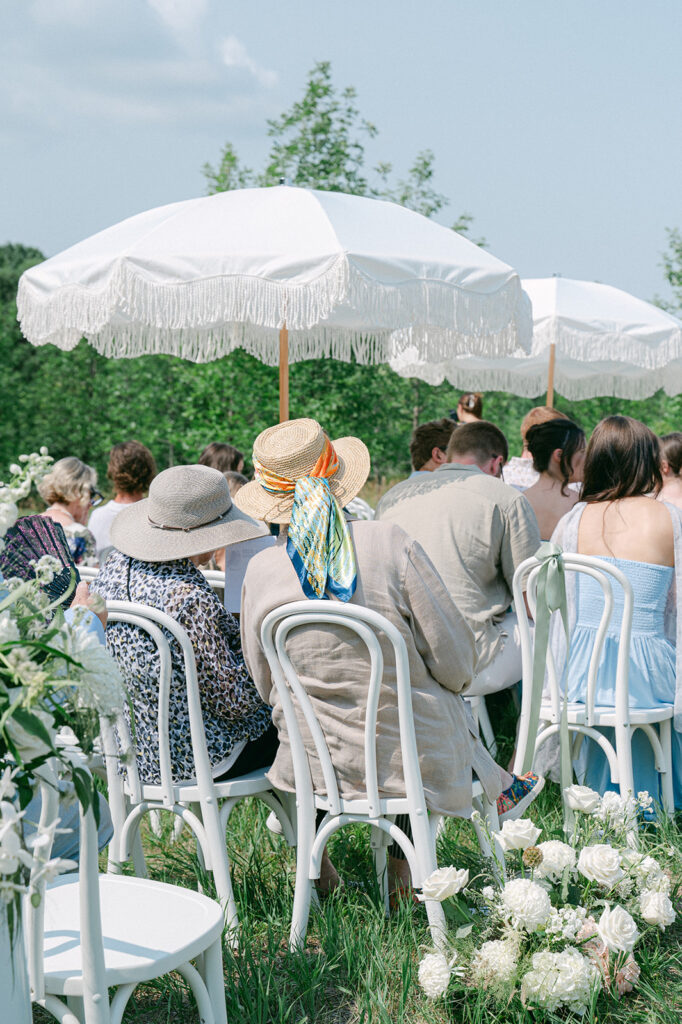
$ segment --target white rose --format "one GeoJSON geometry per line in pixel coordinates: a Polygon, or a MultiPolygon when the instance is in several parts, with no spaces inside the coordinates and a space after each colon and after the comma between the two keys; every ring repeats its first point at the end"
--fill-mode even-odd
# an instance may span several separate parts
{"type": "Polygon", "coordinates": [[[528,932],[534,932],[545,925],[550,917],[552,909],[549,897],[543,888],[529,879],[517,878],[506,883],[501,894],[501,904],[503,915],[510,920],[513,926],[528,932]]]}
{"type": "Polygon", "coordinates": [[[422,887],[422,899],[442,901],[458,893],[469,883],[469,871],[465,869],[457,869],[451,866],[437,869],[430,874],[424,881],[422,887]]]}
{"type": "Polygon", "coordinates": [[[628,953],[632,951],[640,936],[635,922],[629,913],[617,904],[613,909],[605,908],[597,925],[599,936],[607,947],[612,951],[628,953]]]}
{"type": "Polygon", "coordinates": [[[425,956],[419,964],[418,973],[418,979],[421,986],[428,998],[434,999],[444,994],[449,984],[451,969],[444,955],[439,953],[432,953],[425,956]]]}
{"type": "Polygon", "coordinates": [[[577,857],[575,851],[570,845],[558,840],[549,840],[539,844],[538,849],[542,852],[543,859],[541,863],[535,870],[535,878],[546,878],[554,882],[559,881],[567,867],[571,869],[575,868],[577,857]]]}
{"type": "Polygon", "coordinates": [[[640,912],[644,921],[651,925],[656,925],[662,930],[673,923],[677,917],[671,901],[667,895],[661,892],[646,890],[640,895],[640,912]]]}
{"type": "Polygon", "coordinates": [[[527,818],[504,822],[497,838],[504,851],[517,850],[523,850],[534,845],[542,830],[538,828],[527,818]]]}
{"type": "Polygon", "coordinates": [[[582,849],[578,858],[577,867],[581,874],[589,880],[594,881],[607,888],[611,888],[622,878],[623,874],[620,864],[620,854],[608,844],[598,844],[593,846],[587,846],[582,849]]]}
{"type": "Polygon", "coordinates": [[[600,795],[588,787],[573,784],[565,788],[564,795],[566,802],[571,809],[587,814],[591,814],[601,806],[601,799],[600,795]]]}

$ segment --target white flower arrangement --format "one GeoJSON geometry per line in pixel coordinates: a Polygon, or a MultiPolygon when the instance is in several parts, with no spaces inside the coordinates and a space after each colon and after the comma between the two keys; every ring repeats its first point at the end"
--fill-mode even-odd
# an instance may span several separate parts
{"type": "MultiPolygon", "coordinates": [[[[56,559],[46,555],[34,562],[35,578],[28,581],[17,579],[0,580],[0,898],[7,903],[10,930],[22,891],[32,893],[39,881],[49,879],[72,864],[46,858],[58,821],[39,829],[28,841],[23,838],[22,817],[37,785],[42,766],[49,761],[58,763],[61,775],[72,782],[79,799],[86,807],[97,799],[91,777],[71,751],[64,751],[56,744],[59,727],[69,726],[86,754],[98,729],[97,714],[112,718],[124,703],[123,683],[117,665],[97,639],[76,621],[67,625],[59,602],[52,602],[42,589],[62,567],[56,559]]],[[[0,542],[18,516],[17,503],[29,494],[33,482],[46,473],[52,461],[44,447],[39,454],[21,455],[17,464],[10,467],[11,480],[0,486],[0,542]]]]}
{"type": "Polygon", "coordinates": [[[670,895],[673,882],[671,872],[652,854],[673,858],[674,851],[658,845],[655,827],[639,831],[636,850],[632,845],[632,826],[653,806],[646,792],[626,801],[607,795],[604,799],[586,787],[573,786],[569,797],[578,815],[571,843],[551,838],[535,845],[541,831],[530,821],[522,819],[503,829],[507,880],[476,886],[476,877],[458,889],[452,883],[464,874],[453,867],[440,869],[429,878],[423,891],[443,900],[447,919],[459,925],[466,919],[468,926],[456,928],[453,945],[459,969],[453,971],[445,951],[426,955],[419,970],[419,980],[428,998],[439,998],[457,982],[464,998],[468,988],[476,987],[503,1006],[516,996],[524,1004],[552,1012],[563,1010],[583,1016],[598,999],[622,998],[637,985],[641,971],[634,954],[643,936],[654,929],[663,931],[675,922],[676,912],[670,895]]]}

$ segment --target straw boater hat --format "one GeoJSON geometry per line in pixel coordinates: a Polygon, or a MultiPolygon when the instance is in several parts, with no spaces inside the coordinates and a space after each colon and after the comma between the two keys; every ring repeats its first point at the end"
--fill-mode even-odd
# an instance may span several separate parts
{"type": "MultiPolygon", "coordinates": [[[[269,472],[293,481],[308,476],[315,467],[325,446],[326,436],[319,423],[312,419],[303,418],[285,422],[267,429],[256,438],[253,451],[254,464],[259,463],[269,472]]],[[[331,492],[342,507],[356,496],[366,481],[370,468],[370,457],[367,447],[359,438],[345,437],[332,441],[339,463],[336,473],[328,478],[331,492]]],[[[255,480],[242,487],[235,496],[235,501],[242,510],[254,518],[273,523],[285,524],[291,521],[294,493],[274,494],[266,491],[259,481],[257,472],[255,480]]]]}
{"type": "Polygon", "coordinates": [[[117,514],[111,528],[111,543],[125,555],[149,562],[169,561],[201,554],[240,541],[262,536],[262,527],[233,505],[227,481],[220,471],[201,465],[188,465],[169,468],[155,477],[150,486],[149,497],[130,505],[117,514]]]}

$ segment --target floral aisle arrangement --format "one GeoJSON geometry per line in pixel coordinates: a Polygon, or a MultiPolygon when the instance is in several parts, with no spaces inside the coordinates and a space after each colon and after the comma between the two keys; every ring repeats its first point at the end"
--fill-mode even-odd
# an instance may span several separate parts
{"type": "MultiPolygon", "coordinates": [[[[38,829],[28,838],[23,837],[27,810],[47,761],[59,770],[61,800],[78,798],[86,809],[91,803],[97,816],[98,804],[90,774],[83,768],[83,755],[90,753],[98,728],[97,715],[114,716],[124,702],[123,684],[115,663],[96,636],[83,627],[84,609],[74,609],[72,621],[66,622],[62,605],[77,583],[74,573],[68,591],[52,602],[43,590],[64,567],[58,560],[46,554],[34,562],[35,579],[0,579],[0,899],[5,907],[11,937],[22,894],[28,891],[36,900],[38,883],[71,865],[47,857],[59,821],[38,829]],[[71,729],[71,742],[67,748],[58,742],[59,729],[71,729]]],[[[32,485],[47,471],[52,460],[44,447],[39,453],[20,457],[20,463],[10,467],[10,481],[0,486],[0,551],[4,543],[2,539],[18,517],[18,502],[29,495],[32,485]]]]}
{"type": "Polygon", "coordinates": [[[477,988],[504,1005],[517,994],[524,1005],[554,1012],[561,1009],[581,1016],[594,1006],[601,991],[616,999],[632,991],[641,977],[636,948],[649,930],[664,930],[676,920],[674,901],[680,889],[674,850],[659,842],[655,824],[643,820],[651,816],[652,800],[645,792],[627,800],[610,791],[602,797],[588,788],[573,785],[564,796],[577,817],[571,844],[557,839],[540,840],[542,831],[527,819],[505,822],[497,838],[505,857],[506,880],[478,887],[468,872],[451,867],[437,869],[424,883],[421,898],[440,900],[453,930],[453,949],[428,953],[419,964],[419,982],[429,998],[438,998],[450,990],[477,988]]]}

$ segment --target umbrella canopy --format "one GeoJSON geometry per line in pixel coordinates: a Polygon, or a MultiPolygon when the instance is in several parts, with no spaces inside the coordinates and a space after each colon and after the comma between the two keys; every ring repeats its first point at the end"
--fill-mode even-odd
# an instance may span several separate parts
{"type": "Polygon", "coordinates": [[[631,399],[647,397],[663,386],[670,395],[682,392],[682,321],[661,309],[612,286],[555,277],[546,279],[525,279],[522,285],[533,303],[533,340],[530,354],[520,352],[508,357],[490,359],[476,355],[456,358],[445,367],[434,369],[404,351],[391,364],[397,372],[439,383],[446,378],[457,387],[504,390],[527,397],[537,396],[551,384],[569,400],[608,395],[631,399]]]}
{"type": "Polygon", "coordinates": [[[491,358],[530,348],[530,306],[515,271],[467,239],[421,215],[392,203],[344,194],[280,186],[271,188],[234,190],[153,209],[103,231],[26,271],[20,280],[17,303],[22,332],[35,345],[50,343],[71,350],[84,336],[98,351],[113,358],[163,352],[199,362],[214,360],[240,346],[268,364],[326,356],[369,362],[390,361],[408,348],[428,363],[442,362],[460,354],[476,352],[491,358]]]}

